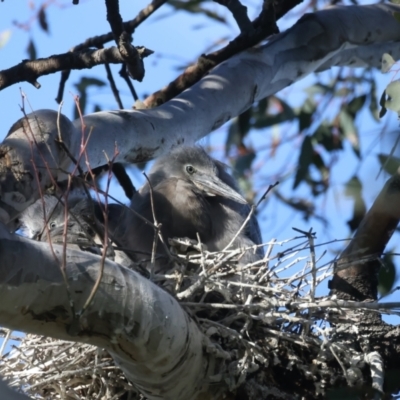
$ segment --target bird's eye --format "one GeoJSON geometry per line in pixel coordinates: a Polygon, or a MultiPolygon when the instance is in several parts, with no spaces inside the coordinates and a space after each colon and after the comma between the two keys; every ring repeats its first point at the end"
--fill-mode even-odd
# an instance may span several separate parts
{"type": "Polygon", "coordinates": [[[49,224],[49,228],[52,229],[54,229],[56,227],[56,223],[54,222],[50,222],[49,224]]]}
{"type": "Polygon", "coordinates": [[[196,171],[194,167],[191,165],[187,165],[186,167],[186,171],[190,174],[192,174],[196,171]]]}

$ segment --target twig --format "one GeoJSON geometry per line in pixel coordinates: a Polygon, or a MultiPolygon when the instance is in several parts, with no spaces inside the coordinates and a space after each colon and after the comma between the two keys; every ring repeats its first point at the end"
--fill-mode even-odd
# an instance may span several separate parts
{"type": "MultiPolygon", "coordinates": [[[[70,52],[51,56],[47,58],[41,58],[34,60],[25,60],[18,64],[8,69],[0,71],[0,90],[8,87],[16,83],[25,81],[34,85],[35,87],[40,86],[37,82],[37,78],[64,70],[74,70],[89,69],[95,66],[107,63],[112,64],[120,64],[124,62],[123,58],[116,47],[105,48],[107,49],[95,50],[88,50],[77,52],[70,52]]],[[[143,52],[143,47],[140,47],[140,51],[141,57],[146,57],[154,52],[146,48],[143,52]]],[[[59,103],[62,101],[62,91],[60,88],[56,101],[59,103]]],[[[63,76],[63,82],[67,81],[63,76]]]]}
{"type": "Polygon", "coordinates": [[[231,240],[228,244],[224,249],[225,250],[229,249],[233,244],[236,240],[237,238],[246,226],[249,221],[251,218],[255,210],[259,205],[265,199],[267,195],[273,188],[279,184],[279,182],[274,183],[276,184],[270,185],[269,185],[267,189],[262,196],[255,206],[251,206],[250,212],[244,221],[239,229],[231,240]]]}
{"type": "MultiPolygon", "coordinates": [[[[103,247],[100,267],[99,274],[94,285],[90,294],[80,311],[79,316],[82,316],[87,309],[90,305],[100,285],[103,276],[104,270],[104,266],[108,248],[109,244],[108,233],[108,205],[107,196],[105,196],[105,200],[103,212],[104,226],[104,236],[102,237],[103,243],[103,247]]],[[[106,188],[106,193],[108,193],[111,180],[111,172],[112,170],[111,166],[114,161],[118,155],[118,151],[116,147],[115,148],[113,158],[109,163],[110,166],[109,171],[106,188]]],[[[98,192],[96,191],[99,203],[101,203],[98,192]]],[[[86,160],[88,164],[87,154],[85,151],[86,160]]]]}
{"type": "Polygon", "coordinates": [[[242,34],[249,34],[253,33],[254,28],[247,14],[247,7],[241,4],[239,0],[213,0],[216,2],[226,7],[232,14],[242,34]]]}
{"type": "Polygon", "coordinates": [[[129,78],[125,64],[122,64],[119,74],[120,75],[122,79],[124,79],[130,91],[135,102],[139,100],[139,98],[133,84],[131,79],[129,78]]]}
{"type": "Polygon", "coordinates": [[[268,0],[263,2],[263,9],[259,16],[252,22],[253,28],[253,34],[240,35],[228,43],[228,45],[221,49],[209,54],[201,56],[194,65],[189,66],[182,74],[164,88],[154,93],[145,99],[144,103],[147,108],[151,108],[162,104],[176,96],[199,81],[204,76],[214,67],[238,53],[251,47],[256,45],[269,36],[279,32],[276,22],[291,9],[302,2],[299,0],[285,0],[275,3],[275,8],[272,0],[268,0]]]}
{"type": "Polygon", "coordinates": [[[124,109],[123,104],[121,100],[117,86],[116,86],[114,78],[109,64],[107,63],[104,64],[108,81],[109,81],[111,90],[118,105],[119,109],[124,109]]]}
{"type": "Polygon", "coordinates": [[[6,334],[2,342],[0,349],[0,360],[3,356],[3,353],[8,342],[11,336],[12,330],[7,329],[6,334]]]}
{"type": "Polygon", "coordinates": [[[105,0],[107,11],[107,18],[114,36],[118,49],[127,66],[128,71],[132,78],[142,82],[145,73],[142,59],[140,58],[138,50],[131,44],[131,35],[126,31],[124,29],[122,18],[119,11],[119,0],[105,0]]]}
{"type": "Polygon", "coordinates": [[[151,258],[151,263],[153,271],[152,271],[151,275],[152,277],[154,273],[155,263],[155,255],[157,243],[158,238],[159,239],[163,246],[166,252],[166,254],[170,256],[170,252],[165,242],[161,233],[161,224],[158,224],[155,211],[153,193],[153,188],[149,179],[146,173],[144,171],[143,174],[145,177],[149,185],[150,195],[151,206],[154,223],[155,233],[153,241],[152,251],[151,258]]]}
{"type": "Polygon", "coordinates": [[[297,228],[293,227],[292,229],[298,232],[305,234],[308,238],[310,247],[311,263],[312,282],[311,289],[311,298],[313,302],[315,298],[316,282],[316,269],[315,250],[314,243],[315,233],[312,232],[312,228],[311,227],[309,231],[303,231],[297,228]]]}
{"type": "MultiPolygon", "coordinates": [[[[131,35],[137,27],[143,22],[168,0],[154,0],[138,13],[138,15],[132,20],[123,23],[123,29],[131,35]]],[[[89,48],[94,47],[98,48],[102,46],[106,43],[114,40],[114,36],[112,32],[98,36],[92,37],[87,39],[82,43],[73,47],[70,52],[78,53],[89,48]]],[[[61,76],[56,102],[61,102],[63,97],[64,90],[66,82],[70,74],[70,70],[63,70],[61,76]]],[[[133,84],[132,86],[128,84],[128,85],[132,92],[133,84]]],[[[138,98],[134,96],[136,102],[138,98]]]]}

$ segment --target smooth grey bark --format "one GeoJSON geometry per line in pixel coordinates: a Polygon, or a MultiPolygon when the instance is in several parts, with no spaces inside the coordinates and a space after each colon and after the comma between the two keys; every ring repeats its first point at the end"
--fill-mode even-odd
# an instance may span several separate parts
{"type": "MultiPolygon", "coordinates": [[[[104,262],[103,278],[92,302],[85,312],[78,316],[95,283],[101,267],[101,257],[90,253],[68,248],[65,255],[67,261],[63,264],[63,246],[34,241],[9,234],[2,224],[0,230],[0,291],[1,295],[0,310],[0,325],[12,329],[73,341],[86,343],[107,349],[132,383],[149,399],[196,399],[201,393],[203,398],[212,398],[207,392],[206,377],[217,374],[218,359],[222,354],[213,345],[175,300],[166,292],[142,276],[108,260],[104,262]],[[67,277],[68,291],[61,272],[62,267],[67,277]]],[[[219,394],[218,383],[213,388],[213,396],[219,394]]]]}

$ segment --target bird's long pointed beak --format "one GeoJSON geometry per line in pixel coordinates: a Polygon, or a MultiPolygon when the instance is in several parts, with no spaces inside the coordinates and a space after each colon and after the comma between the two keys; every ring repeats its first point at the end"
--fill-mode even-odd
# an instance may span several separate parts
{"type": "Polygon", "coordinates": [[[193,178],[193,183],[208,196],[221,196],[228,199],[235,201],[242,204],[247,204],[247,201],[237,192],[232,188],[226,184],[216,176],[209,176],[201,174],[196,174],[196,177],[193,178]]]}

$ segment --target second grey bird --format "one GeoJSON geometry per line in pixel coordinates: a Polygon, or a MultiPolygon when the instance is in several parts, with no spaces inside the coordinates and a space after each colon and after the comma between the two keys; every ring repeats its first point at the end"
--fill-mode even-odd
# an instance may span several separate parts
{"type": "MultiPolygon", "coordinates": [[[[46,195],[34,203],[21,214],[20,221],[22,225],[22,231],[31,239],[61,244],[67,242],[70,249],[72,245],[77,245],[82,250],[88,251],[95,254],[102,255],[102,250],[105,237],[104,232],[107,225],[109,234],[108,236],[118,247],[120,243],[115,243],[113,233],[120,223],[120,218],[125,207],[118,204],[108,204],[107,224],[105,224],[103,212],[105,205],[100,205],[94,200],[89,201],[88,197],[77,194],[69,197],[67,203],[67,211],[64,204],[55,196],[46,195]]],[[[137,270],[144,275],[147,272],[136,268],[131,259],[123,252],[113,247],[109,241],[106,253],[106,257],[126,267],[137,270]]]]}
{"type": "MultiPolygon", "coordinates": [[[[149,221],[154,222],[151,200],[153,196],[155,214],[157,222],[162,224],[161,231],[164,241],[168,245],[168,238],[176,237],[197,240],[197,232],[209,251],[219,251],[224,249],[236,235],[250,211],[250,207],[246,201],[239,192],[234,178],[227,172],[223,164],[213,159],[200,147],[179,147],[170,153],[156,160],[148,176],[150,183],[146,183],[132,198],[131,208],[143,217],[149,221]]],[[[149,259],[152,251],[154,236],[154,229],[133,213],[128,210],[124,218],[123,227],[118,231],[118,236],[126,248],[134,252],[136,260],[149,259]]],[[[234,242],[232,248],[243,248],[261,244],[261,236],[259,226],[254,214],[234,242]]],[[[258,247],[256,251],[248,250],[239,263],[244,264],[261,259],[264,253],[262,247],[258,247]]],[[[163,246],[158,242],[157,253],[166,255],[163,246]]]]}
{"type": "Polygon", "coordinates": [[[32,239],[43,241],[49,241],[48,234],[50,235],[50,239],[55,243],[63,243],[64,239],[64,231],[65,223],[67,223],[66,236],[66,242],[85,245],[92,244],[95,234],[88,222],[91,214],[90,204],[86,198],[72,196],[68,201],[67,215],[65,212],[65,206],[56,196],[45,195],[43,198],[38,200],[24,211],[20,218],[23,231],[32,239]]]}

